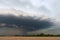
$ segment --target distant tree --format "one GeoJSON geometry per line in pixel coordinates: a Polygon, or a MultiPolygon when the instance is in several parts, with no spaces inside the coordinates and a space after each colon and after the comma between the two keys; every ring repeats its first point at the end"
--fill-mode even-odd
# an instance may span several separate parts
{"type": "Polygon", "coordinates": [[[42,33],[41,32],[40,36],[44,36],[46,34],[42,33]]]}

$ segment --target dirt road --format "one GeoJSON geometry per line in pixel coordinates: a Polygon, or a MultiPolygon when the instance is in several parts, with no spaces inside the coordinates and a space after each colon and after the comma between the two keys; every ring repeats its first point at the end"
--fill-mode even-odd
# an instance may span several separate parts
{"type": "Polygon", "coordinates": [[[60,40],[60,37],[0,37],[0,40],[60,40]]]}

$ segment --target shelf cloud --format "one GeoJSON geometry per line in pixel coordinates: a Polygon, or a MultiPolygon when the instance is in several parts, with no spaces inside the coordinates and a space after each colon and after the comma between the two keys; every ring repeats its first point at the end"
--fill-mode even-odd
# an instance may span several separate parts
{"type": "Polygon", "coordinates": [[[25,30],[21,32],[24,32],[24,34],[28,32],[39,30],[49,28],[52,26],[53,26],[53,22],[50,21],[52,20],[47,19],[43,20],[42,21],[40,17],[39,19],[34,17],[28,16],[22,16],[22,15],[18,17],[13,15],[7,15],[3,16],[5,15],[0,15],[0,27],[4,27],[13,28],[17,28],[15,27],[25,30]]]}

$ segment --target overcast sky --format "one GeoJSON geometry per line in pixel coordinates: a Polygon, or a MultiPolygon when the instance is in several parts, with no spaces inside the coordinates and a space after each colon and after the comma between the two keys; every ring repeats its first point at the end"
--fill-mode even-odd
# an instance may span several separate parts
{"type": "Polygon", "coordinates": [[[32,15],[39,15],[37,16],[44,15],[49,17],[53,17],[57,19],[58,20],[60,20],[59,18],[60,16],[59,17],[60,10],[59,12],[60,8],[60,4],[59,6],[60,2],[60,0],[0,0],[0,8],[3,9],[14,9],[23,11],[31,13],[29,14],[32,15]]]}
{"type": "Polygon", "coordinates": [[[0,0],[0,14],[4,14],[8,13],[6,14],[10,13],[14,15],[18,15],[22,13],[23,15],[28,14],[25,16],[29,15],[31,16],[35,16],[39,17],[44,16],[45,18],[49,18],[54,19],[52,20],[56,22],[56,25],[53,27],[51,28],[60,28],[59,25],[60,27],[59,23],[60,25],[60,0],[0,0]],[[21,11],[22,11],[22,12],[21,13],[21,11]],[[24,14],[24,12],[25,12],[25,13],[24,14]]]}
{"type": "MultiPolygon", "coordinates": [[[[60,2],[60,0],[0,0],[0,8],[3,10],[0,10],[0,13],[4,14],[5,13],[8,13],[8,11],[11,13],[15,15],[15,14],[19,15],[20,14],[16,11],[18,10],[26,12],[29,12],[27,13],[26,14],[32,15],[30,16],[34,15],[32,16],[38,16],[38,17],[42,16],[49,17],[52,19],[56,20],[58,23],[60,20],[60,10],[59,12],[60,8],[60,4],[59,6],[60,2]],[[4,11],[4,13],[2,12],[4,11]],[[7,9],[8,9],[8,10],[7,11],[7,9]],[[18,13],[16,13],[16,12],[17,12],[18,13]],[[13,12],[13,13],[12,13],[12,12],[13,12]],[[14,13],[14,12],[15,12],[15,13],[14,13]]],[[[25,14],[25,13],[24,12],[23,16],[25,14]]]]}

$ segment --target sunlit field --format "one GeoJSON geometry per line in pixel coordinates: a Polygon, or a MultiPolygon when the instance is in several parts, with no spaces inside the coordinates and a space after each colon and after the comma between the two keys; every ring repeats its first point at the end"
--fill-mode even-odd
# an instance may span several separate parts
{"type": "Polygon", "coordinates": [[[60,40],[60,37],[0,37],[0,40],[60,40]]]}

